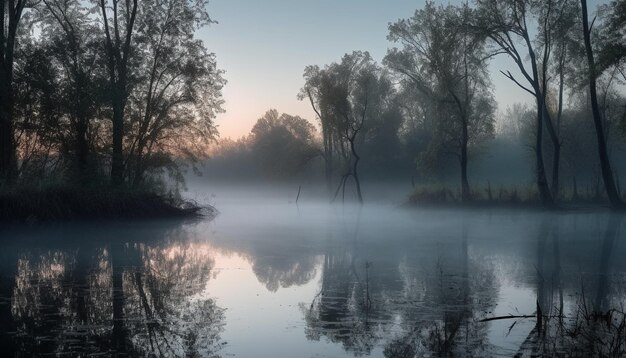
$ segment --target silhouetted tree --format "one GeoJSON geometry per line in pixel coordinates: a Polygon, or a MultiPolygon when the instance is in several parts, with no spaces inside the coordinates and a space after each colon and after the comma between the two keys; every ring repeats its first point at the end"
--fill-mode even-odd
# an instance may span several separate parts
{"type": "Polygon", "coordinates": [[[336,154],[338,137],[336,129],[332,122],[332,110],[327,102],[323,100],[324,94],[322,84],[326,81],[327,71],[322,69],[316,65],[312,65],[305,68],[304,73],[305,84],[298,95],[298,99],[309,101],[321,124],[325,167],[324,167],[327,190],[330,196],[332,189],[332,179],[334,168],[334,158],[336,154]]]}
{"type": "Polygon", "coordinates": [[[135,26],[138,10],[138,0],[91,0],[96,2],[100,13],[102,24],[101,30],[104,34],[105,54],[109,79],[108,90],[109,98],[112,108],[112,143],[111,166],[111,183],[119,186],[124,180],[124,159],[123,150],[125,109],[130,95],[129,70],[129,64],[134,47],[132,39],[136,30],[135,26]]]}
{"type": "Polygon", "coordinates": [[[588,18],[587,0],[581,0],[582,18],[582,23],[586,56],[587,56],[588,72],[589,88],[592,112],[596,135],[599,156],[602,176],[604,183],[606,192],[613,209],[623,209],[624,205],[616,186],[612,169],[607,150],[606,135],[599,107],[597,92],[597,85],[596,81],[599,74],[596,68],[596,64],[594,56],[594,52],[591,41],[591,31],[588,18]]]}
{"type": "Polygon", "coordinates": [[[546,104],[548,70],[553,47],[555,33],[554,29],[560,20],[556,14],[568,5],[569,0],[559,1],[513,1],[477,0],[479,19],[478,26],[491,41],[494,45],[494,54],[505,54],[515,62],[527,85],[518,81],[510,71],[501,72],[517,85],[535,98],[537,105],[537,116],[535,148],[537,187],[544,206],[554,206],[554,196],[547,182],[543,156],[543,127],[547,128],[553,147],[552,174],[554,178],[553,183],[558,185],[558,177],[560,145],[559,138],[546,104]],[[532,35],[536,31],[537,41],[533,42],[532,35]],[[526,51],[529,59],[529,64],[523,52],[526,51]],[[530,28],[534,24],[538,26],[536,30],[530,28]]]}
{"type": "Polygon", "coordinates": [[[125,169],[131,183],[137,187],[145,178],[146,172],[160,168],[177,167],[176,159],[184,158],[193,162],[206,153],[208,144],[215,140],[218,131],[213,122],[216,114],[222,111],[221,89],[225,83],[221,71],[217,69],[215,55],[207,50],[203,42],[193,36],[196,30],[213,22],[206,10],[209,1],[169,0],[165,1],[142,1],[137,21],[135,52],[138,58],[134,64],[135,83],[130,94],[128,113],[125,126],[128,140],[125,169]]]}
{"type": "Polygon", "coordinates": [[[267,175],[277,177],[293,176],[299,173],[309,162],[320,154],[319,150],[315,142],[315,128],[306,120],[298,116],[293,116],[286,114],[279,115],[278,110],[272,109],[257,121],[251,131],[250,144],[252,152],[258,159],[260,165],[267,175]]]}
{"type": "Polygon", "coordinates": [[[42,13],[43,27],[42,31],[45,35],[47,44],[46,48],[51,54],[50,59],[57,70],[55,78],[60,93],[58,106],[57,131],[61,145],[68,148],[62,148],[62,153],[71,153],[74,162],[73,166],[81,180],[85,179],[94,137],[90,123],[94,118],[102,104],[100,100],[100,93],[102,84],[105,80],[103,71],[98,68],[99,64],[100,47],[98,42],[97,29],[89,20],[88,11],[80,1],[53,0],[43,0],[45,9],[42,13]]]}
{"type": "Polygon", "coordinates": [[[16,50],[19,33],[23,24],[23,17],[25,9],[34,5],[35,2],[27,0],[4,0],[0,8],[0,179],[8,181],[12,181],[17,175],[17,167],[16,148],[14,134],[14,121],[13,117],[14,105],[14,66],[16,58],[16,50]]]}

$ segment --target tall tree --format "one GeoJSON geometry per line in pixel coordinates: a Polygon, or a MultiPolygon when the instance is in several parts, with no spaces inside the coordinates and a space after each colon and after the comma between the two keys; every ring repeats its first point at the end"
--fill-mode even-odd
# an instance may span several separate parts
{"type": "Polygon", "coordinates": [[[608,154],[605,132],[598,102],[596,78],[599,74],[597,70],[591,40],[591,31],[588,18],[587,0],[581,0],[582,18],[582,25],[588,68],[588,72],[589,90],[594,124],[596,134],[598,151],[602,176],[605,185],[605,189],[612,208],[617,209],[624,209],[624,204],[619,194],[614,178],[608,154]]]}
{"type": "Polygon", "coordinates": [[[101,81],[97,58],[98,58],[96,30],[88,18],[88,11],[79,0],[44,0],[45,11],[43,11],[43,31],[48,41],[47,48],[59,69],[58,78],[61,83],[62,98],[61,102],[63,117],[67,119],[68,128],[63,131],[64,142],[69,143],[69,151],[73,157],[74,167],[77,171],[80,178],[85,179],[86,171],[90,154],[90,122],[93,118],[98,104],[97,87],[101,81]]]}
{"type": "Polygon", "coordinates": [[[570,70],[569,64],[578,58],[572,47],[576,46],[578,38],[577,34],[578,4],[571,0],[552,0],[539,7],[539,18],[544,19],[539,28],[540,34],[535,42],[543,47],[543,59],[540,65],[542,72],[541,76],[543,93],[547,119],[551,123],[547,123],[552,147],[551,192],[555,201],[559,198],[561,163],[561,154],[563,143],[561,131],[565,98],[566,76],[570,70]],[[551,85],[556,86],[556,94],[552,96],[551,85]]]}
{"type": "Polygon", "coordinates": [[[17,174],[17,164],[13,117],[14,105],[14,96],[13,81],[16,46],[18,36],[18,32],[22,22],[24,11],[27,7],[33,5],[27,0],[3,0],[0,10],[0,179],[10,181],[14,179],[17,174]]]}
{"type": "Polygon", "coordinates": [[[394,71],[411,80],[420,91],[427,95],[436,103],[440,121],[439,128],[440,141],[445,151],[454,153],[458,157],[460,165],[461,193],[462,201],[466,202],[472,199],[468,176],[469,147],[487,137],[493,136],[495,104],[491,95],[487,64],[488,57],[485,52],[483,39],[472,32],[470,20],[474,16],[473,11],[468,6],[458,7],[438,7],[429,1],[423,10],[418,10],[413,17],[390,25],[389,40],[403,44],[403,48],[390,50],[385,60],[394,71]]]}
{"type": "Polygon", "coordinates": [[[138,29],[136,33],[135,50],[138,55],[134,69],[136,80],[129,102],[129,108],[126,123],[128,144],[125,170],[134,186],[142,182],[147,171],[163,164],[174,165],[173,156],[184,157],[193,161],[207,149],[206,145],[217,137],[217,130],[212,119],[222,110],[221,90],[225,83],[221,71],[217,67],[215,55],[207,50],[203,42],[195,38],[194,31],[213,22],[206,10],[209,1],[167,0],[142,2],[141,13],[137,18],[138,29]]]}
{"type": "Polygon", "coordinates": [[[373,61],[368,52],[354,51],[353,53],[344,55],[341,62],[328,65],[321,71],[317,85],[317,92],[319,107],[325,109],[324,117],[332,129],[322,135],[336,133],[338,140],[337,147],[344,155],[343,172],[337,189],[334,194],[335,199],[341,189],[345,192],[348,179],[353,178],[355,183],[358,201],[362,204],[363,200],[358,169],[361,158],[358,149],[358,141],[362,141],[362,135],[369,116],[375,115],[377,105],[373,102],[380,102],[377,92],[381,84],[389,81],[373,61]]]}
{"type": "Polygon", "coordinates": [[[343,188],[344,194],[348,179],[352,177],[355,183],[358,201],[363,204],[360,179],[358,173],[358,166],[361,158],[357,150],[357,138],[364,128],[368,114],[371,109],[371,96],[378,78],[378,69],[367,52],[356,51],[352,53],[344,55],[340,63],[330,64],[327,69],[330,75],[325,80],[322,85],[324,95],[323,100],[331,111],[331,118],[335,120],[334,126],[342,139],[342,145],[347,146],[349,154],[346,170],[343,174],[335,195],[343,188]]]}
{"type": "Polygon", "coordinates": [[[535,145],[536,171],[537,186],[543,205],[549,207],[554,206],[554,196],[547,181],[543,155],[543,128],[547,128],[553,147],[552,175],[558,179],[560,142],[550,114],[546,105],[547,83],[549,75],[548,70],[554,42],[554,28],[559,17],[554,15],[571,0],[552,0],[548,1],[516,0],[497,1],[493,0],[477,0],[479,19],[479,27],[494,45],[494,54],[506,54],[517,66],[519,71],[527,84],[518,81],[510,71],[501,71],[504,75],[525,91],[535,98],[537,105],[536,111],[537,115],[535,145]],[[537,41],[533,41],[532,32],[536,33],[537,41]],[[529,24],[536,24],[538,29],[532,29],[529,24]],[[529,62],[525,61],[527,55],[529,62]]]}
{"type": "Polygon", "coordinates": [[[316,65],[312,65],[305,68],[303,76],[305,80],[305,84],[298,95],[298,99],[309,101],[320,122],[322,131],[324,166],[327,190],[330,195],[332,190],[332,179],[334,167],[335,146],[337,135],[332,123],[331,110],[323,100],[322,85],[327,80],[328,72],[316,65]]]}
{"type": "Polygon", "coordinates": [[[124,179],[124,159],[123,150],[125,109],[128,101],[130,89],[129,76],[129,62],[133,50],[132,41],[138,9],[138,0],[93,0],[98,2],[98,8],[101,15],[102,27],[105,38],[106,59],[109,76],[109,82],[110,100],[113,112],[112,123],[111,183],[115,185],[121,184],[124,179]]]}

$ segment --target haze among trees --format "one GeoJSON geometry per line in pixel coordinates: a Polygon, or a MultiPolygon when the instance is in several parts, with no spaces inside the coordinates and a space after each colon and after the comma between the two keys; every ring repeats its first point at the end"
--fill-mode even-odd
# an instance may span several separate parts
{"type": "Polygon", "coordinates": [[[0,46],[0,181],[4,192],[20,187],[48,185],[142,189],[165,194],[183,184],[185,168],[211,155],[206,164],[208,176],[239,176],[251,180],[323,180],[330,200],[347,196],[366,201],[362,188],[367,181],[384,179],[413,183],[415,201],[504,202],[539,202],[548,207],[584,200],[606,201],[616,210],[624,207],[619,178],[626,125],[624,15],[625,1],[613,0],[595,9],[578,0],[522,1],[477,0],[456,6],[432,2],[388,26],[389,53],[378,62],[365,50],[351,52],[328,64],[314,64],[304,67],[302,87],[293,94],[310,105],[316,117],[307,119],[271,110],[261,117],[247,138],[218,140],[218,130],[213,121],[223,106],[221,91],[226,82],[214,55],[194,33],[214,22],[207,11],[208,1],[170,0],[37,0],[3,1],[0,46]],[[504,76],[534,100],[505,109],[495,101],[493,77],[504,76]],[[506,70],[491,62],[498,58],[513,65],[506,70]]]}
{"type": "MultiPolygon", "coordinates": [[[[300,154],[301,160],[280,160],[293,163],[291,172],[300,170],[307,175],[291,175],[300,181],[314,172],[323,177],[331,199],[352,185],[357,200],[362,201],[361,182],[383,178],[413,183],[415,201],[506,202],[537,202],[546,207],[583,200],[606,201],[616,210],[623,207],[619,178],[625,131],[626,99],[624,95],[624,1],[613,1],[590,10],[585,2],[572,0],[530,1],[503,1],[480,0],[455,6],[428,2],[411,16],[389,24],[389,51],[379,65],[367,52],[355,51],[330,64],[305,66],[304,83],[297,98],[310,104],[321,131],[315,142],[318,149],[300,154]],[[495,101],[492,78],[502,75],[534,100],[504,108],[495,101]],[[512,65],[506,70],[500,63],[512,65]]],[[[251,148],[253,140],[243,138],[236,143],[226,141],[215,152],[219,164],[235,158],[264,156],[251,148]]],[[[259,159],[260,167],[249,167],[248,176],[263,176],[264,160],[259,159]]],[[[227,166],[214,165],[216,171],[227,166]]]]}

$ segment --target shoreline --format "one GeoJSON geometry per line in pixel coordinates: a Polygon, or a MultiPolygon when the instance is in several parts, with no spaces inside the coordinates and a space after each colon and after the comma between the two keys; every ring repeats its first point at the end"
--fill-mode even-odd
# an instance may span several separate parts
{"type": "Polygon", "coordinates": [[[4,224],[17,223],[33,224],[38,223],[63,222],[99,220],[133,220],[156,219],[192,219],[213,218],[218,214],[217,209],[210,205],[201,205],[193,201],[170,197],[148,190],[135,190],[123,188],[97,187],[88,188],[68,187],[34,188],[17,187],[0,191],[0,223],[4,224]]]}

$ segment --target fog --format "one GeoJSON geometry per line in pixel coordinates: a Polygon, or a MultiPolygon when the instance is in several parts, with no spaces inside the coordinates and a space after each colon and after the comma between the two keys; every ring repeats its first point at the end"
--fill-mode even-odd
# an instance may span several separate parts
{"type": "Polygon", "coordinates": [[[230,18],[217,19],[208,0],[3,1],[0,13],[0,353],[9,357],[375,357],[396,358],[474,356],[626,357],[626,270],[624,234],[626,155],[626,1],[545,0],[418,1],[408,13],[400,2],[376,0],[380,15],[366,0],[358,9],[329,0],[291,14],[300,4],[266,0],[252,7],[224,0],[230,18]],[[227,73],[208,35],[221,21],[237,27],[237,36],[220,38],[217,48],[238,65],[227,73]],[[367,36],[380,30],[386,51],[367,36]],[[360,39],[337,53],[339,39],[360,39]],[[332,20],[349,19],[335,35],[332,20]],[[232,79],[249,90],[228,89],[232,79]],[[262,70],[270,65],[284,72],[279,75],[262,70]],[[218,125],[223,118],[235,118],[227,127],[218,125]],[[239,139],[227,137],[238,126],[239,139]],[[271,35],[260,30],[270,22],[271,35]],[[372,27],[354,36],[360,26],[372,27]]]}
{"type": "MultiPolygon", "coordinates": [[[[586,356],[592,352],[624,352],[620,328],[626,296],[623,287],[625,245],[621,217],[605,212],[545,212],[514,210],[417,209],[400,207],[397,200],[374,200],[363,206],[353,202],[330,204],[316,192],[304,186],[296,205],[297,187],[190,185],[185,195],[207,200],[219,208],[220,213],[213,221],[150,221],[135,223],[91,223],[24,228],[4,227],[1,234],[13,240],[1,242],[3,351],[75,354],[111,349],[119,333],[131,342],[127,351],[142,355],[160,351],[165,356],[194,352],[215,356],[311,356],[332,357],[362,355],[377,357],[425,355],[510,355],[537,352],[586,356]],[[123,294],[121,319],[127,329],[116,333],[112,313],[115,291],[123,294]],[[589,337],[589,333],[616,343],[610,348],[589,337]],[[584,310],[610,313],[602,319],[587,315],[584,310]],[[544,332],[541,341],[537,337],[538,328],[544,332]]],[[[403,190],[387,187],[387,193],[364,191],[369,196],[392,197],[403,190]]]]}

